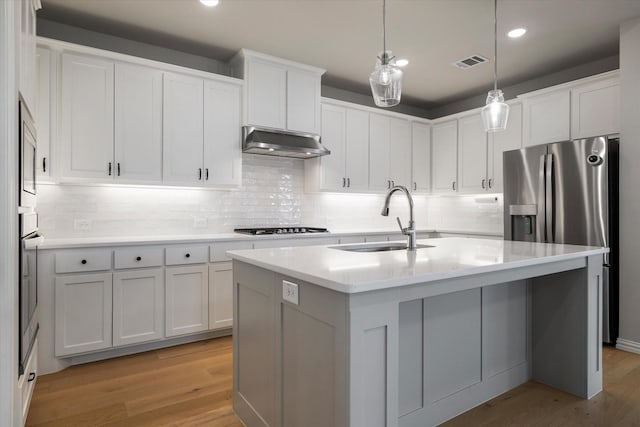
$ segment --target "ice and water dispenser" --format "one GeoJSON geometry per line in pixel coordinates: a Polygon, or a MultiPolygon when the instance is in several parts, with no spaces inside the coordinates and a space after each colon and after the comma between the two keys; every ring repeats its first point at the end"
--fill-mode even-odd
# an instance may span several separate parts
{"type": "Polygon", "coordinates": [[[526,204],[524,205],[509,205],[510,229],[511,233],[510,240],[536,242],[537,216],[537,205],[531,204],[526,204]]]}

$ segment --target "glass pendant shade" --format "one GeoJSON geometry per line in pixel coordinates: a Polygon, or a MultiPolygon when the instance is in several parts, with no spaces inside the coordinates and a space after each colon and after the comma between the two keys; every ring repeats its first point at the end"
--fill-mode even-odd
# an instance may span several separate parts
{"type": "Polygon", "coordinates": [[[481,115],[485,131],[492,132],[502,131],[506,130],[509,112],[509,106],[504,101],[503,92],[499,89],[488,91],[485,107],[482,108],[481,115]]]}
{"type": "MultiPolygon", "coordinates": [[[[381,107],[391,107],[399,104],[401,99],[402,83],[403,72],[392,62],[383,63],[379,58],[376,66],[369,79],[373,97],[376,106],[381,107]]],[[[384,54],[383,58],[388,56],[384,54]]]]}

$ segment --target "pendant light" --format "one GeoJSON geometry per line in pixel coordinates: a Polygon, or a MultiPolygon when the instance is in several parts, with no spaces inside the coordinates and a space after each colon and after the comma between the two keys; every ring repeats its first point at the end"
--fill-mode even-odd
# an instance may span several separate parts
{"type": "Polygon", "coordinates": [[[386,51],[386,0],[383,0],[383,51],[377,58],[375,69],[371,74],[369,79],[373,97],[376,106],[381,107],[391,107],[400,104],[402,85],[402,78],[403,72],[395,63],[395,58],[390,51],[386,51]]]}
{"type": "Polygon", "coordinates": [[[495,132],[506,130],[509,111],[509,107],[504,101],[504,96],[502,91],[497,88],[497,0],[494,0],[494,88],[488,92],[485,107],[482,108],[481,115],[484,127],[486,132],[495,132]]]}

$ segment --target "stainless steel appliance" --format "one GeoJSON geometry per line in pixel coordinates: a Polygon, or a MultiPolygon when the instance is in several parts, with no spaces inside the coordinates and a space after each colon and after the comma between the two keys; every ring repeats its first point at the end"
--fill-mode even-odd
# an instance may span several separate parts
{"type": "Polygon", "coordinates": [[[24,102],[20,100],[19,105],[19,206],[22,208],[34,208],[36,204],[36,160],[37,156],[36,152],[37,146],[35,125],[32,117],[24,102]]]}
{"type": "Polygon", "coordinates": [[[321,139],[319,135],[255,127],[256,126],[245,126],[242,128],[243,152],[247,153],[304,159],[322,156],[330,154],[329,150],[321,144],[321,139]]]}
{"type": "Polygon", "coordinates": [[[300,226],[284,226],[282,227],[269,227],[247,228],[240,228],[234,229],[234,232],[245,234],[256,235],[286,234],[316,233],[325,233],[329,230],[325,228],[312,227],[300,226]]]}
{"type": "Polygon", "coordinates": [[[37,213],[24,213],[19,215],[20,238],[19,263],[19,320],[20,334],[19,351],[20,357],[19,374],[22,375],[36,336],[39,326],[36,314],[38,299],[37,260],[37,246],[42,243],[43,237],[38,234],[37,213]]]}
{"type": "Polygon", "coordinates": [[[504,152],[504,230],[505,240],[514,240],[610,247],[610,253],[605,256],[603,274],[603,341],[614,344],[618,334],[618,163],[619,142],[617,137],[602,136],[536,146],[504,152]]]}

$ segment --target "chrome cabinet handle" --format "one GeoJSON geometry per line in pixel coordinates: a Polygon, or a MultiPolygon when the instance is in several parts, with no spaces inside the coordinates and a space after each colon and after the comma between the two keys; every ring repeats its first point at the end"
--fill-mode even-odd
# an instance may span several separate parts
{"type": "Polygon", "coordinates": [[[42,162],[43,172],[46,172],[46,157],[43,157],[42,162]]]}
{"type": "Polygon", "coordinates": [[[350,178],[347,178],[347,187],[350,188],[350,178]]]}
{"type": "Polygon", "coordinates": [[[199,170],[199,178],[197,179],[202,180],[202,168],[197,169],[199,170]]]}
{"type": "Polygon", "coordinates": [[[492,186],[492,181],[491,177],[488,181],[488,186],[491,190],[492,186]]]}
{"type": "Polygon", "coordinates": [[[207,168],[206,167],[205,172],[206,180],[209,180],[209,169],[207,168]]]}
{"type": "Polygon", "coordinates": [[[487,187],[485,187],[485,183],[486,179],[482,179],[481,185],[483,190],[484,189],[487,187]]]}
{"type": "Polygon", "coordinates": [[[112,172],[112,162],[109,162],[108,165],[108,175],[111,176],[112,172]]]}
{"type": "Polygon", "coordinates": [[[118,161],[117,166],[117,176],[120,176],[121,175],[120,170],[120,164],[118,161]]]}
{"type": "Polygon", "coordinates": [[[344,176],[342,179],[342,187],[345,188],[346,186],[346,179],[344,176]]]}
{"type": "Polygon", "coordinates": [[[455,191],[456,189],[456,181],[453,181],[452,184],[452,190],[455,191]]]}

